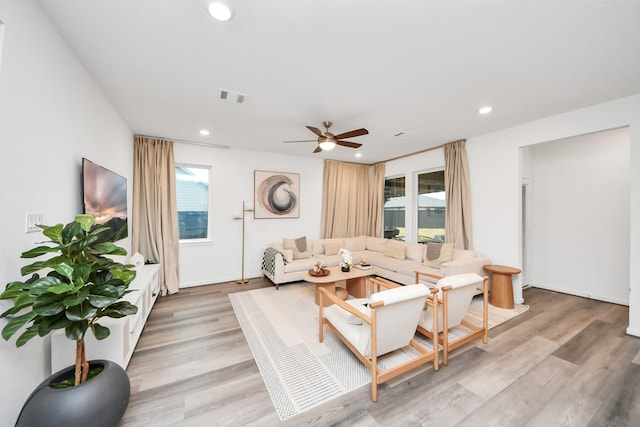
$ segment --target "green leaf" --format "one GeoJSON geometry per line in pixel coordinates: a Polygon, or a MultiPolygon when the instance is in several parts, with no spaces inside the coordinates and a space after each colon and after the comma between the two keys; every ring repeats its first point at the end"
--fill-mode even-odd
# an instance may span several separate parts
{"type": "Polygon", "coordinates": [[[69,283],[73,281],[74,266],[69,264],[68,262],[60,262],[62,263],[58,263],[55,265],[51,266],[55,271],[64,277],[68,279],[69,283]]]}
{"type": "Polygon", "coordinates": [[[27,292],[23,292],[23,293],[17,296],[14,300],[14,306],[16,306],[25,307],[31,305],[35,300],[36,298],[37,297],[27,292]]]}
{"type": "Polygon", "coordinates": [[[43,234],[47,237],[51,239],[52,241],[60,243],[61,241],[61,233],[63,228],[63,224],[57,224],[54,226],[48,226],[43,228],[43,234]]]}
{"type": "Polygon", "coordinates": [[[52,316],[60,313],[64,311],[65,309],[61,296],[52,294],[44,294],[37,297],[33,304],[33,311],[41,316],[52,316]]]}
{"type": "Polygon", "coordinates": [[[6,285],[5,291],[0,294],[0,299],[13,299],[22,294],[23,293],[28,292],[30,286],[28,283],[15,281],[17,282],[11,282],[6,285]]]}
{"type": "Polygon", "coordinates": [[[16,347],[20,347],[30,340],[32,338],[36,336],[38,336],[38,325],[33,325],[31,326],[25,330],[25,332],[20,335],[16,341],[16,347]]]}
{"type": "Polygon", "coordinates": [[[65,328],[65,335],[68,339],[77,341],[83,338],[85,334],[88,327],[88,322],[84,321],[85,322],[75,322],[71,324],[65,328]]]}
{"type": "Polygon", "coordinates": [[[80,291],[68,296],[63,300],[63,304],[67,307],[78,305],[87,300],[87,298],[89,295],[89,290],[83,287],[80,291]]]}
{"type": "Polygon", "coordinates": [[[63,243],[67,243],[72,242],[73,238],[77,236],[82,237],[82,229],[80,223],[73,221],[64,226],[61,234],[63,243]]]}
{"type": "Polygon", "coordinates": [[[34,295],[42,295],[50,292],[49,289],[57,286],[63,283],[61,280],[56,277],[52,276],[48,276],[41,278],[37,279],[34,283],[31,284],[29,292],[34,295]]]}
{"type": "Polygon", "coordinates": [[[109,328],[103,326],[96,323],[95,323],[91,325],[92,331],[97,340],[102,340],[106,338],[110,335],[110,332],[109,328]]]}
{"type": "Polygon", "coordinates": [[[39,246],[28,251],[24,252],[21,254],[21,258],[35,258],[37,257],[45,254],[59,251],[59,247],[39,246]]]}
{"type": "Polygon", "coordinates": [[[126,301],[122,301],[113,304],[101,313],[101,316],[109,317],[114,318],[119,318],[123,317],[137,313],[138,309],[136,306],[126,301]]]}
{"type": "Polygon", "coordinates": [[[44,317],[39,324],[38,334],[42,337],[54,330],[68,327],[72,322],[67,319],[64,313],[61,313],[53,317],[44,317]]]}
{"type": "Polygon", "coordinates": [[[112,297],[97,295],[90,294],[88,297],[88,300],[91,305],[98,308],[104,308],[117,301],[118,297],[112,297]]]}
{"type": "Polygon", "coordinates": [[[80,214],[75,217],[75,222],[77,222],[85,232],[89,232],[94,224],[95,223],[95,219],[92,215],[88,214],[80,214]]]}
{"type": "Polygon", "coordinates": [[[89,292],[94,295],[117,298],[121,296],[116,286],[106,283],[99,285],[94,285],[89,287],[89,292]]]}
{"type": "Polygon", "coordinates": [[[69,307],[66,311],[66,317],[70,320],[75,322],[78,321],[90,319],[96,315],[98,310],[97,308],[92,306],[88,301],[83,303],[72,307],[69,307]]]}
{"type": "Polygon", "coordinates": [[[119,269],[117,270],[113,270],[112,272],[112,276],[116,279],[123,280],[124,284],[129,285],[133,280],[136,276],[136,275],[135,271],[124,269],[119,269]]]}
{"type": "Polygon", "coordinates": [[[72,277],[74,282],[77,282],[80,278],[84,284],[89,280],[91,270],[91,265],[84,263],[78,264],[73,267],[73,272],[72,277]]]}
{"type": "Polygon", "coordinates": [[[37,313],[31,311],[27,313],[17,317],[12,318],[5,326],[2,331],[2,336],[6,341],[17,332],[21,328],[27,323],[37,317],[37,313]]]}
{"type": "Polygon", "coordinates": [[[47,288],[48,291],[55,294],[60,295],[73,291],[74,287],[72,284],[64,283],[60,283],[60,284],[47,288]]]}
{"type": "Polygon", "coordinates": [[[21,270],[21,275],[24,276],[38,271],[48,267],[48,262],[50,261],[38,261],[31,264],[22,267],[21,270]]]}

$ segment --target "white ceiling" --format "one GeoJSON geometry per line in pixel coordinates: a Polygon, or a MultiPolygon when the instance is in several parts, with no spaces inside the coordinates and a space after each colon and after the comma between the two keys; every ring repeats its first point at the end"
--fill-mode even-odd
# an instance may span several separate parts
{"type": "Polygon", "coordinates": [[[42,0],[38,1],[134,133],[248,149],[369,163],[385,160],[463,138],[475,136],[623,96],[640,93],[640,1],[565,1],[285,0],[229,0],[235,17],[229,22],[217,22],[206,13],[206,0],[42,0]],[[283,144],[283,140],[315,139],[305,125],[321,128],[324,120],[332,121],[334,134],[365,127],[370,135],[350,139],[364,144],[360,150],[338,147],[334,151],[312,154],[316,143],[283,144]],[[248,95],[245,104],[221,100],[218,95],[221,88],[248,95]],[[477,109],[487,103],[495,109],[488,116],[478,116],[477,109]],[[212,133],[204,138],[198,132],[205,127],[212,133]],[[354,158],[355,151],[362,151],[362,159],[354,158]]]}

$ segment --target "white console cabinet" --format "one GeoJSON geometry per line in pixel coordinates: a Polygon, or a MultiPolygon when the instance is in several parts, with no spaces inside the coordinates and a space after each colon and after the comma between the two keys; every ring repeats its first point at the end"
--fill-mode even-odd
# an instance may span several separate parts
{"type": "MultiPolygon", "coordinates": [[[[138,312],[134,315],[124,317],[119,319],[105,318],[100,319],[99,324],[110,328],[110,336],[103,340],[97,341],[89,329],[85,336],[86,360],[103,359],[114,361],[125,369],[129,362],[148,316],[160,292],[159,273],[160,265],[154,264],[141,266],[136,268],[137,275],[128,287],[132,291],[123,298],[138,307],[138,312]]],[[[51,363],[52,373],[75,364],[75,342],[66,338],[63,330],[56,330],[51,337],[51,363]]]]}

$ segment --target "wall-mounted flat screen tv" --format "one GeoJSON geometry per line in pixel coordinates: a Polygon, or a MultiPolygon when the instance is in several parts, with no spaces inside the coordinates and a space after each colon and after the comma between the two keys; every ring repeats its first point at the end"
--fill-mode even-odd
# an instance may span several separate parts
{"type": "Polygon", "coordinates": [[[96,220],[96,224],[108,225],[116,233],[118,238],[122,238],[127,237],[128,233],[127,220],[127,182],[126,178],[83,157],[82,168],[82,193],[84,209],[84,213],[93,215],[96,220]]]}

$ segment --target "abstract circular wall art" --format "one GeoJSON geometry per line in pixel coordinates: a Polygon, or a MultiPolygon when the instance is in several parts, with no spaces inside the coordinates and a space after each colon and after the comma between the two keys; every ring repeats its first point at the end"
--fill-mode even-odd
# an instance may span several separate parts
{"type": "Polygon", "coordinates": [[[263,218],[299,218],[299,200],[300,194],[299,185],[300,179],[298,173],[288,173],[261,171],[256,170],[254,173],[254,216],[256,219],[263,218]]]}

